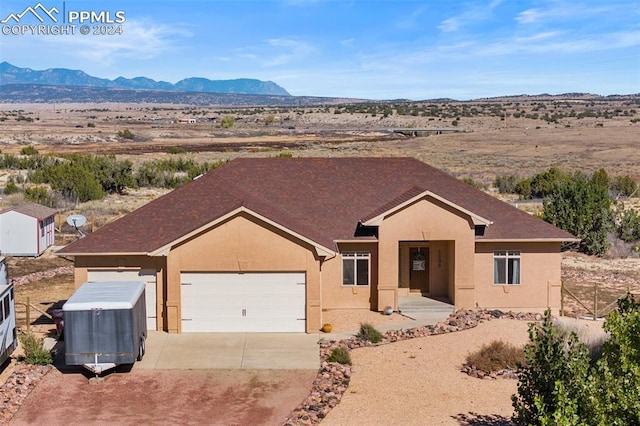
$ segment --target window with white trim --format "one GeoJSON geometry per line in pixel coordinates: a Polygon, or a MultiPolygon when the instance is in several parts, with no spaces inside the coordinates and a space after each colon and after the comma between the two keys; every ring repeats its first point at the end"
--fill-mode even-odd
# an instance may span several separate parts
{"type": "Polygon", "coordinates": [[[343,285],[348,286],[346,285],[369,286],[370,265],[370,252],[344,252],[342,255],[342,275],[343,285]]]}
{"type": "Polygon", "coordinates": [[[521,262],[520,251],[494,251],[494,284],[507,285],[516,285],[520,284],[521,262]]]}

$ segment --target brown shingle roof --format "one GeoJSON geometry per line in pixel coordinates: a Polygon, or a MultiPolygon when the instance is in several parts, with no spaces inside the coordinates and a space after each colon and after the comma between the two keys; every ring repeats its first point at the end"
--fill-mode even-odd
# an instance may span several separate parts
{"type": "Polygon", "coordinates": [[[31,203],[25,203],[15,206],[11,207],[0,212],[0,214],[5,212],[12,211],[18,212],[41,220],[47,218],[56,214],[57,210],[39,204],[31,203]]]}
{"type": "Polygon", "coordinates": [[[334,240],[353,239],[358,222],[427,190],[461,207],[493,222],[481,239],[574,239],[571,235],[417,160],[408,158],[284,158],[256,159],[236,159],[192,182],[167,194],[61,250],[60,253],[148,253],[163,247],[242,206],[327,248],[334,248],[334,240]]]}

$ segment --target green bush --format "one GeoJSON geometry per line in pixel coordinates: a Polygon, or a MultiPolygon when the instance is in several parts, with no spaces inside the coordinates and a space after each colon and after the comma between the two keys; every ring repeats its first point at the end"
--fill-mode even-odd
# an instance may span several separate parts
{"type": "Polygon", "coordinates": [[[174,146],[167,148],[167,153],[172,154],[182,154],[186,152],[185,148],[174,146]]]}
{"type": "Polygon", "coordinates": [[[492,372],[510,368],[514,369],[525,364],[524,352],[523,348],[519,348],[509,343],[497,340],[484,345],[479,349],[466,357],[466,364],[486,372],[492,372]]]}
{"type": "Polygon", "coordinates": [[[224,117],[223,117],[220,122],[220,126],[224,128],[232,128],[235,123],[235,118],[232,116],[228,115],[224,117]]]}
{"type": "Polygon", "coordinates": [[[512,397],[514,409],[513,422],[517,425],[640,425],[640,304],[628,293],[624,298],[619,299],[617,309],[609,314],[603,326],[609,337],[604,343],[601,357],[594,362],[589,359],[587,346],[579,342],[575,333],[563,333],[550,321],[550,311],[546,312],[542,325],[531,324],[529,331],[531,343],[525,347],[525,357],[528,363],[519,373],[518,394],[512,397]]]}
{"type": "Polygon", "coordinates": [[[356,337],[362,340],[366,340],[372,343],[379,343],[382,339],[382,334],[369,323],[361,323],[359,331],[356,337]]]}
{"type": "MultiPolygon", "coordinates": [[[[584,386],[587,382],[589,367],[589,358],[586,347],[580,344],[575,334],[562,335],[552,321],[550,310],[547,310],[542,324],[530,324],[529,329],[530,343],[525,346],[524,354],[527,365],[518,371],[518,393],[512,397],[514,412],[512,419],[516,425],[540,425],[545,416],[556,414],[566,406],[567,400],[575,401],[578,406],[586,406],[588,396],[584,386]]],[[[583,413],[577,413],[582,418],[583,413]]]]}
{"type": "Polygon", "coordinates": [[[56,203],[55,197],[50,195],[48,190],[44,187],[27,187],[24,191],[24,196],[25,200],[40,204],[49,206],[54,207],[56,203]]]}
{"type": "Polygon", "coordinates": [[[4,189],[4,194],[7,195],[15,194],[15,193],[19,192],[19,188],[17,186],[13,177],[10,177],[8,180],[6,185],[4,189]]]}
{"type": "Polygon", "coordinates": [[[610,183],[609,188],[615,196],[621,196],[625,197],[638,196],[638,185],[634,179],[628,175],[623,176],[616,176],[610,183]]]}
{"type": "Polygon", "coordinates": [[[118,137],[126,139],[134,140],[135,136],[129,129],[126,129],[122,130],[117,133],[118,137]]]}
{"type": "Polygon", "coordinates": [[[618,233],[619,238],[626,242],[634,242],[640,240],[640,215],[634,209],[626,209],[622,206],[618,214],[617,235],[618,233]]]}
{"type": "Polygon", "coordinates": [[[38,154],[38,152],[36,148],[32,146],[26,146],[21,149],[20,154],[29,156],[30,155],[34,155],[38,154]]]}
{"type": "Polygon", "coordinates": [[[519,181],[518,177],[514,175],[498,175],[495,179],[493,185],[497,189],[499,193],[516,193],[516,187],[519,181]]]}
{"type": "Polygon", "coordinates": [[[341,346],[333,349],[330,355],[327,359],[328,362],[336,362],[345,365],[351,365],[352,361],[351,360],[349,350],[345,347],[341,346]]]}
{"type": "Polygon", "coordinates": [[[571,178],[557,183],[543,202],[543,219],[548,222],[562,229],[571,233],[581,239],[579,245],[580,251],[593,255],[603,255],[609,247],[607,239],[608,233],[614,228],[614,220],[610,197],[607,188],[588,179],[584,175],[577,173],[571,178]]]}
{"type": "Polygon", "coordinates": [[[51,353],[43,347],[44,339],[37,337],[32,333],[28,333],[19,336],[19,340],[25,355],[25,362],[34,365],[47,365],[53,362],[51,353]]]}

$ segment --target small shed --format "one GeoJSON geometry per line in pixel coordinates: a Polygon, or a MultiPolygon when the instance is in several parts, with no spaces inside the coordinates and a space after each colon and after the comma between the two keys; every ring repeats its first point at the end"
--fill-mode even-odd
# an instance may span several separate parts
{"type": "Polygon", "coordinates": [[[0,211],[0,251],[1,255],[18,256],[31,256],[36,257],[40,255],[49,247],[55,244],[55,218],[56,210],[39,204],[31,203],[25,203],[0,211]]]}

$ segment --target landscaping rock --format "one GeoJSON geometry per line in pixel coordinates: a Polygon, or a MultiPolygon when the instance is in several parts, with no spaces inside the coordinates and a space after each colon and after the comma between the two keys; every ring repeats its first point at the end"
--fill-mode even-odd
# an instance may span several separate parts
{"type": "MultiPolygon", "coordinates": [[[[432,325],[415,327],[410,329],[394,330],[385,332],[381,341],[375,344],[355,337],[343,340],[327,340],[321,339],[319,343],[320,349],[321,365],[309,395],[284,421],[284,425],[288,426],[301,425],[317,425],[327,415],[330,410],[338,404],[348,387],[351,375],[351,367],[326,361],[335,348],[342,346],[351,350],[363,347],[377,346],[414,338],[449,333],[472,328],[485,321],[504,318],[526,321],[542,321],[542,314],[504,312],[497,310],[460,310],[455,312],[445,321],[432,325]]],[[[515,370],[504,370],[499,372],[489,373],[469,368],[469,371],[464,371],[472,376],[488,380],[496,380],[506,378],[517,378],[515,370]]]]}

